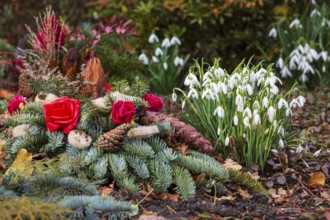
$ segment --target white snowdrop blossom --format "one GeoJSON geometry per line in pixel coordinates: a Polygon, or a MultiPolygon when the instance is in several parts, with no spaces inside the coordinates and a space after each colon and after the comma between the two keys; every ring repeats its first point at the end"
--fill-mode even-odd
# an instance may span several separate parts
{"type": "Polygon", "coordinates": [[[183,59],[179,57],[175,57],[174,61],[174,65],[177,66],[183,66],[184,64],[184,60],[183,59]]]}
{"type": "Polygon", "coordinates": [[[186,103],[185,99],[182,103],[181,109],[184,109],[186,104],[186,103]]]}
{"type": "Polygon", "coordinates": [[[235,113],[234,119],[233,117],[233,122],[235,126],[237,126],[239,121],[238,122],[238,117],[235,113]]]}
{"type": "Polygon", "coordinates": [[[302,96],[301,95],[297,97],[297,100],[299,104],[299,106],[301,109],[304,105],[306,101],[306,99],[302,96]]]}
{"type": "Polygon", "coordinates": [[[287,66],[285,66],[281,69],[280,74],[281,72],[281,77],[284,78],[288,77],[292,77],[292,73],[291,72],[287,66]]]}
{"type": "Polygon", "coordinates": [[[268,109],[267,114],[268,112],[268,119],[270,123],[271,121],[271,124],[274,120],[276,113],[276,109],[272,106],[271,105],[268,109]]]}
{"type": "Polygon", "coordinates": [[[204,90],[203,89],[202,98],[202,99],[205,98],[209,100],[211,99],[212,100],[216,99],[215,98],[215,97],[212,91],[208,88],[204,90]]]}
{"type": "Polygon", "coordinates": [[[279,126],[278,131],[279,135],[280,133],[283,138],[285,135],[285,131],[283,127],[281,126],[279,126]]]}
{"type": "Polygon", "coordinates": [[[227,136],[225,140],[225,146],[229,146],[230,142],[230,140],[228,136],[227,136]]]}
{"type": "Polygon", "coordinates": [[[250,121],[249,117],[245,117],[243,120],[244,126],[247,127],[251,128],[250,121]]]}
{"type": "Polygon", "coordinates": [[[239,94],[237,94],[235,101],[236,106],[237,104],[237,111],[239,112],[243,112],[244,110],[244,102],[242,96],[239,94]]]}
{"type": "Polygon", "coordinates": [[[302,74],[299,78],[301,82],[305,83],[306,82],[308,81],[308,78],[306,74],[302,74]]]}
{"type": "Polygon", "coordinates": [[[266,108],[267,108],[269,104],[269,100],[268,100],[267,96],[265,96],[262,101],[262,106],[266,108]]]}
{"type": "Polygon", "coordinates": [[[284,66],[284,61],[282,57],[281,57],[277,60],[276,65],[276,67],[280,68],[281,70],[284,66]]]}
{"type": "Polygon", "coordinates": [[[273,27],[270,31],[268,35],[270,37],[276,39],[277,37],[277,32],[275,28],[273,27]]]}
{"type": "Polygon", "coordinates": [[[224,70],[223,69],[219,67],[220,68],[215,69],[214,71],[214,75],[219,79],[225,75],[224,70]]]}
{"type": "Polygon", "coordinates": [[[318,157],[320,154],[322,149],[318,150],[313,154],[314,157],[318,157]]]}
{"type": "Polygon", "coordinates": [[[175,36],[173,36],[170,41],[171,46],[172,45],[177,45],[175,44],[180,45],[181,45],[181,41],[175,36]]]}
{"type": "Polygon", "coordinates": [[[253,104],[253,106],[252,104],[253,109],[260,109],[260,105],[258,100],[256,100],[253,104]]]}
{"type": "Polygon", "coordinates": [[[165,61],[163,64],[164,71],[165,70],[169,69],[168,68],[168,65],[165,61]]]}
{"type": "Polygon", "coordinates": [[[297,99],[292,99],[290,103],[290,108],[292,109],[293,108],[297,108],[295,107],[300,106],[300,104],[297,99]]]}
{"type": "Polygon", "coordinates": [[[278,103],[278,109],[282,109],[282,108],[284,105],[286,109],[287,108],[289,107],[287,101],[285,99],[281,98],[278,103]]]}
{"type": "Polygon", "coordinates": [[[184,85],[187,86],[192,87],[190,86],[197,85],[199,88],[200,86],[200,84],[196,76],[197,75],[192,74],[194,73],[189,73],[187,77],[185,78],[184,85]]]}
{"type": "Polygon", "coordinates": [[[290,24],[289,27],[290,29],[294,27],[297,28],[302,28],[302,26],[299,20],[298,19],[294,19],[290,24]]]}
{"type": "Polygon", "coordinates": [[[175,102],[177,101],[177,96],[175,92],[173,92],[172,95],[172,101],[175,102]]]}
{"type": "Polygon", "coordinates": [[[287,117],[291,115],[292,115],[292,110],[289,108],[287,108],[285,114],[287,117]]]}
{"type": "Polygon", "coordinates": [[[296,154],[297,152],[298,154],[305,150],[306,149],[302,146],[300,144],[296,150],[296,154]]]}
{"type": "Polygon", "coordinates": [[[261,119],[259,114],[254,114],[253,119],[253,125],[256,126],[261,124],[261,119]]]}
{"type": "Polygon", "coordinates": [[[224,109],[220,106],[218,106],[215,110],[213,114],[215,116],[216,115],[220,118],[224,118],[225,114],[224,109]]]}
{"type": "Polygon", "coordinates": [[[187,96],[188,98],[192,97],[193,98],[198,99],[198,93],[196,89],[195,88],[191,88],[187,96]]]}
{"type": "Polygon", "coordinates": [[[218,126],[217,133],[217,135],[220,136],[221,134],[221,130],[218,126]]]}
{"type": "Polygon", "coordinates": [[[152,56],[152,60],[154,63],[158,63],[159,61],[159,60],[156,56],[152,56]]]}
{"type": "Polygon", "coordinates": [[[321,16],[320,10],[319,12],[317,9],[315,9],[311,12],[310,17],[317,16],[321,16]]]}
{"type": "Polygon", "coordinates": [[[165,38],[162,42],[161,47],[165,48],[169,48],[171,45],[170,40],[167,38],[165,38]]]}
{"type": "Polygon", "coordinates": [[[141,62],[145,65],[148,65],[149,61],[146,55],[146,54],[143,53],[139,55],[138,60],[143,61],[141,62]]]}
{"type": "Polygon", "coordinates": [[[284,144],[283,140],[281,138],[279,141],[279,148],[284,148],[285,147],[284,144]]]}
{"type": "Polygon", "coordinates": [[[320,55],[322,58],[324,62],[326,62],[328,58],[328,52],[326,51],[322,51],[320,54],[320,55]]]}
{"type": "Polygon", "coordinates": [[[204,74],[203,78],[203,82],[208,81],[210,81],[212,78],[212,73],[209,71],[208,71],[204,74]]]}
{"type": "Polygon", "coordinates": [[[250,96],[253,95],[253,89],[251,85],[249,84],[247,84],[246,87],[247,91],[250,96]]]}
{"type": "Polygon", "coordinates": [[[250,118],[252,118],[252,114],[250,108],[248,107],[244,109],[243,113],[243,117],[247,117],[246,116],[250,118]]]}
{"type": "Polygon", "coordinates": [[[161,48],[157,47],[159,48],[156,48],[155,53],[156,56],[163,56],[163,52],[161,48]]]}
{"type": "Polygon", "coordinates": [[[152,44],[155,43],[159,42],[159,40],[157,36],[158,35],[152,34],[149,36],[148,42],[152,44]]]}

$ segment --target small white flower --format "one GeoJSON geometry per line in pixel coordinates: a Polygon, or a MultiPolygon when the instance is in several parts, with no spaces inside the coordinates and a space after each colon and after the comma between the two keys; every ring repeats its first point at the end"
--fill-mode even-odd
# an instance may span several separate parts
{"type": "Polygon", "coordinates": [[[224,76],[225,74],[223,69],[219,67],[220,68],[218,68],[214,70],[214,74],[218,79],[224,76]]]}
{"type": "Polygon", "coordinates": [[[204,74],[203,78],[203,82],[204,81],[208,80],[212,78],[212,73],[209,71],[208,71],[204,74]]]}
{"type": "Polygon", "coordinates": [[[246,87],[247,91],[250,96],[253,94],[253,89],[251,85],[249,84],[247,84],[246,87]]]}
{"type": "Polygon", "coordinates": [[[310,17],[316,16],[314,15],[321,16],[320,10],[319,12],[317,9],[315,9],[311,12],[310,17]]]}
{"type": "Polygon", "coordinates": [[[228,136],[227,136],[225,140],[225,146],[229,146],[230,142],[230,140],[228,136]]]}
{"type": "Polygon", "coordinates": [[[183,66],[184,64],[184,63],[183,59],[179,57],[175,57],[174,61],[174,65],[177,66],[183,66]]]}
{"type": "Polygon", "coordinates": [[[215,98],[215,97],[212,91],[208,88],[207,89],[203,91],[202,95],[202,99],[205,98],[209,100],[211,99],[212,100],[216,99],[215,98]]]}
{"type": "Polygon", "coordinates": [[[158,35],[152,34],[149,36],[148,42],[152,44],[153,43],[159,42],[159,40],[157,36],[158,35]]]}
{"type": "Polygon", "coordinates": [[[271,93],[275,95],[279,93],[279,88],[278,87],[274,85],[270,90],[271,93]]]}
{"type": "Polygon", "coordinates": [[[284,144],[283,140],[281,138],[279,141],[279,148],[284,148],[285,147],[284,144]]]}
{"type": "Polygon", "coordinates": [[[185,99],[182,103],[182,107],[180,108],[184,109],[185,107],[186,102],[185,99]]]}
{"type": "Polygon", "coordinates": [[[158,63],[159,61],[159,60],[156,56],[152,56],[152,60],[154,63],[158,63]]]}
{"type": "Polygon", "coordinates": [[[249,119],[250,121],[249,117],[245,117],[243,120],[243,122],[245,126],[246,127],[252,128],[251,127],[250,123],[249,119]]]}
{"type": "Polygon", "coordinates": [[[298,104],[299,107],[300,105],[300,104],[297,99],[292,99],[292,101],[290,103],[290,108],[293,109],[291,108],[296,108],[298,104]]]}
{"type": "Polygon", "coordinates": [[[228,89],[226,85],[224,83],[220,82],[219,81],[218,85],[221,90],[224,94],[227,94],[228,93],[228,89]]]}
{"type": "Polygon", "coordinates": [[[254,126],[262,124],[261,123],[261,119],[259,114],[254,114],[253,120],[253,124],[254,126]]]}
{"type": "Polygon", "coordinates": [[[299,78],[301,82],[305,83],[306,82],[308,81],[308,78],[306,74],[302,74],[299,78]]]}
{"type": "Polygon", "coordinates": [[[224,118],[225,113],[224,110],[221,106],[218,106],[215,110],[213,114],[214,116],[217,115],[218,115],[219,118],[224,118]]]}
{"type": "Polygon", "coordinates": [[[306,149],[302,146],[300,144],[296,150],[296,154],[297,152],[298,154],[305,150],[306,149]]]}
{"type": "Polygon", "coordinates": [[[243,117],[249,116],[247,117],[252,118],[252,114],[250,108],[248,107],[244,109],[243,113],[243,117]]]}
{"type": "Polygon", "coordinates": [[[173,45],[178,44],[176,45],[181,45],[181,42],[177,37],[173,36],[170,41],[170,44],[173,45]]]}
{"type": "Polygon", "coordinates": [[[286,111],[286,115],[287,117],[291,115],[292,115],[292,110],[289,108],[287,108],[286,111]]]}
{"type": "Polygon", "coordinates": [[[281,70],[284,66],[284,61],[282,57],[281,57],[277,60],[276,65],[276,67],[280,68],[281,70]]]}
{"type": "Polygon", "coordinates": [[[237,126],[238,124],[238,117],[235,113],[235,115],[233,119],[234,125],[237,126]]]}
{"type": "Polygon", "coordinates": [[[326,62],[328,58],[328,52],[326,51],[322,51],[320,54],[321,58],[322,56],[323,61],[325,61],[326,62]]]}
{"type": "Polygon", "coordinates": [[[198,85],[196,86],[200,87],[200,84],[196,76],[197,75],[192,74],[194,73],[189,73],[185,79],[184,84],[185,86],[189,86],[198,85]]]}
{"type": "Polygon", "coordinates": [[[165,61],[165,63],[163,63],[163,67],[165,71],[166,70],[168,69],[168,65],[165,61]]]}
{"type": "Polygon", "coordinates": [[[301,95],[297,97],[297,100],[299,104],[299,106],[301,109],[304,105],[306,101],[306,99],[302,96],[301,95]]]}
{"type": "Polygon", "coordinates": [[[221,130],[218,126],[217,133],[219,137],[221,133],[221,130]]]}
{"type": "Polygon", "coordinates": [[[253,104],[253,106],[252,104],[253,109],[260,109],[260,106],[259,101],[256,100],[253,104]]]}
{"type": "Polygon", "coordinates": [[[235,101],[236,106],[237,104],[237,111],[239,112],[243,112],[244,110],[244,102],[242,96],[239,94],[237,94],[235,101]]]}
{"type": "Polygon", "coordinates": [[[278,131],[279,135],[280,133],[283,138],[285,135],[285,131],[283,127],[281,126],[279,126],[278,131]]]}
{"type": "Polygon", "coordinates": [[[288,68],[289,67],[285,66],[281,69],[280,74],[281,72],[281,77],[284,78],[288,77],[292,77],[292,73],[291,72],[288,68]]]}
{"type": "Polygon", "coordinates": [[[320,154],[322,149],[321,149],[317,151],[313,154],[314,157],[318,157],[320,154]]]}
{"type": "Polygon", "coordinates": [[[156,56],[163,56],[163,52],[161,48],[157,47],[159,48],[156,48],[155,53],[156,56]]]}
{"type": "Polygon", "coordinates": [[[177,96],[175,92],[173,92],[172,95],[172,101],[175,102],[177,101],[177,96]]]}
{"type": "Polygon", "coordinates": [[[265,96],[262,101],[262,106],[266,108],[267,108],[269,104],[269,101],[267,97],[265,96]]]}
{"type": "Polygon", "coordinates": [[[273,38],[276,39],[277,37],[277,32],[275,28],[273,27],[270,31],[268,36],[273,38]]]}
{"type": "Polygon", "coordinates": [[[190,97],[198,99],[198,93],[196,89],[195,88],[191,88],[187,96],[189,99],[190,97]]]}
{"type": "Polygon", "coordinates": [[[165,48],[169,48],[171,45],[170,40],[167,38],[165,38],[162,42],[161,47],[165,48]]]}
{"type": "Polygon", "coordinates": [[[271,121],[271,124],[274,120],[276,113],[276,109],[272,106],[270,106],[268,110],[268,119],[270,123],[271,121]]]}
{"type": "Polygon", "coordinates": [[[290,29],[294,27],[297,28],[302,28],[302,26],[299,20],[298,19],[294,19],[290,24],[289,27],[290,29]]]}
{"type": "Polygon", "coordinates": [[[149,62],[147,56],[143,53],[139,55],[141,56],[138,57],[138,60],[142,61],[144,65],[148,65],[149,62]]]}
{"type": "Polygon", "coordinates": [[[283,106],[285,106],[285,108],[288,108],[288,104],[286,100],[282,98],[281,98],[278,103],[278,109],[282,109],[283,106]]]}

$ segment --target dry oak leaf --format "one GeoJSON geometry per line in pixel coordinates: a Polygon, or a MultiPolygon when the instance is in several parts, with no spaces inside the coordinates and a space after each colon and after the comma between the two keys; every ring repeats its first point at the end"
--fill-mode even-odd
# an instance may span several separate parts
{"type": "Polygon", "coordinates": [[[309,180],[308,181],[308,185],[314,187],[316,187],[323,186],[325,183],[326,178],[324,173],[320,172],[313,172],[309,180]]]}
{"type": "Polygon", "coordinates": [[[229,158],[227,158],[224,163],[223,165],[226,169],[241,170],[242,168],[242,166],[236,162],[229,158]]]}
{"type": "Polygon", "coordinates": [[[31,175],[33,171],[32,160],[32,153],[27,153],[29,152],[25,149],[20,149],[18,152],[14,161],[8,169],[5,174],[6,175],[9,173],[14,173],[14,174],[29,178],[31,175]]]}
{"type": "Polygon", "coordinates": [[[178,202],[179,201],[180,195],[176,193],[174,194],[172,194],[168,193],[167,195],[170,200],[173,201],[178,202]]]}

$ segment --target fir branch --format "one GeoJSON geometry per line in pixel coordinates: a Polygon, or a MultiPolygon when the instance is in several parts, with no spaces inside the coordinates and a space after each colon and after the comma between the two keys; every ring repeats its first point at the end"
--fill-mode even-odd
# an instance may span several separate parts
{"type": "Polygon", "coordinates": [[[168,148],[168,147],[165,141],[158,136],[153,136],[144,140],[152,147],[152,149],[157,153],[163,151],[163,150],[168,148]]]}
{"type": "Polygon", "coordinates": [[[91,196],[67,196],[59,203],[63,206],[75,210],[75,213],[68,216],[72,219],[115,219],[121,219],[124,217],[130,217],[138,214],[138,206],[127,202],[113,200],[111,197],[91,196]]]}
{"type": "Polygon", "coordinates": [[[137,96],[142,96],[145,92],[149,91],[149,85],[146,83],[142,81],[138,80],[131,86],[131,94],[137,96]]]}
{"type": "Polygon", "coordinates": [[[135,177],[131,175],[130,175],[121,179],[117,179],[115,180],[118,186],[121,188],[133,193],[138,193],[140,190],[139,186],[136,183],[135,177]]]}
{"type": "Polygon", "coordinates": [[[193,179],[191,175],[187,169],[181,167],[175,166],[174,165],[173,172],[173,176],[175,180],[175,184],[178,186],[175,189],[181,196],[182,199],[185,200],[194,195],[195,195],[196,191],[196,187],[193,179]]]}
{"type": "Polygon", "coordinates": [[[150,145],[149,145],[145,142],[141,140],[127,140],[124,142],[123,149],[130,154],[132,154],[140,157],[144,159],[153,157],[155,153],[150,145]]]}
{"type": "Polygon", "coordinates": [[[3,125],[9,127],[14,127],[21,124],[32,124],[45,125],[44,116],[40,114],[33,115],[33,114],[28,113],[26,114],[17,114],[13,115],[9,118],[4,119],[2,122],[3,125]]]}
{"type": "Polygon", "coordinates": [[[152,160],[151,160],[149,164],[149,168],[151,176],[150,178],[150,182],[152,186],[155,190],[157,192],[165,192],[172,182],[172,170],[171,166],[167,163],[163,161],[154,159],[152,160]]]}
{"type": "Polygon", "coordinates": [[[160,160],[169,161],[169,162],[175,160],[177,158],[177,154],[174,150],[170,148],[167,148],[163,150],[155,155],[155,159],[156,158],[160,160]]]}
{"type": "Polygon", "coordinates": [[[102,157],[98,159],[95,163],[95,164],[92,165],[92,169],[94,174],[94,179],[102,179],[106,177],[108,169],[108,160],[106,156],[102,156],[102,157]]]}
{"type": "Polygon", "coordinates": [[[35,135],[31,134],[27,134],[23,136],[16,139],[11,146],[9,146],[8,152],[11,154],[17,153],[20,149],[24,148],[28,150],[30,152],[35,152],[39,153],[39,149],[42,145],[46,143],[48,139],[46,133],[47,132],[40,132],[39,134],[35,135]]]}
{"type": "Polygon", "coordinates": [[[103,153],[102,149],[98,147],[96,143],[94,143],[93,142],[92,147],[88,148],[88,149],[81,152],[81,157],[84,162],[85,165],[89,165],[94,162],[103,155],[103,153]]]}
{"type": "Polygon", "coordinates": [[[160,132],[160,134],[161,136],[167,134],[174,133],[174,128],[173,130],[170,123],[156,123],[155,126],[156,124],[160,132]]]}
{"type": "Polygon", "coordinates": [[[202,157],[188,156],[178,156],[175,160],[174,162],[184,167],[190,171],[197,174],[204,173],[208,176],[216,178],[220,180],[224,179],[228,179],[229,176],[228,171],[217,162],[213,159],[214,160],[207,160],[202,157]]]}
{"type": "Polygon", "coordinates": [[[147,107],[148,105],[148,103],[142,99],[138,97],[126,95],[122,93],[118,92],[110,92],[112,93],[107,93],[105,96],[105,101],[107,106],[111,106],[114,103],[120,100],[125,101],[129,101],[133,102],[134,106],[137,107],[147,107]]]}
{"type": "Polygon", "coordinates": [[[268,192],[260,182],[255,179],[249,174],[245,172],[237,170],[232,169],[228,169],[229,174],[231,179],[236,182],[245,186],[254,193],[259,193],[268,196],[269,194],[268,192]]]}
{"type": "Polygon", "coordinates": [[[64,146],[65,145],[64,134],[61,132],[47,132],[48,142],[47,144],[40,149],[40,152],[53,152],[57,150],[59,148],[64,146]]]}
{"type": "Polygon", "coordinates": [[[6,189],[5,187],[0,185],[0,200],[9,199],[17,199],[18,197],[16,193],[14,191],[6,189]]]}
{"type": "Polygon", "coordinates": [[[145,179],[149,178],[150,174],[146,163],[138,157],[134,155],[126,155],[124,156],[129,165],[133,170],[133,171],[138,177],[142,179],[145,179]]]}
{"type": "Polygon", "coordinates": [[[35,114],[39,114],[43,115],[44,113],[43,105],[39,102],[28,102],[25,107],[24,107],[22,112],[25,113],[35,114]]]}

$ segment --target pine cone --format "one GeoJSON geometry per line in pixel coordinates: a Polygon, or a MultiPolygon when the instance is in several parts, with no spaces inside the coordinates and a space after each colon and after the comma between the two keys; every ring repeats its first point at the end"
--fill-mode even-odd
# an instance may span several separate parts
{"type": "Polygon", "coordinates": [[[18,89],[18,94],[19,94],[25,97],[30,97],[32,95],[32,91],[30,86],[28,85],[28,81],[29,77],[26,73],[22,73],[19,77],[18,84],[19,82],[18,89]]]}
{"type": "Polygon", "coordinates": [[[170,123],[173,128],[175,129],[176,135],[178,135],[180,141],[187,144],[187,145],[195,150],[200,151],[206,153],[211,153],[215,150],[214,149],[210,141],[204,138],[196,129],[191,127],[178,119],[174,117],[171,117],[161,113],[157,112],[146,111],[145,115],[141,117],[139,122],[144,125],[147,125],[153,123],[170,123]]]}
{"type": "Polygon", "coordinates": [[[120,145],[125,137],[127,133],[131,127],[131,124],[127,123],[128,124],[122,124],[106,133],[102,134],[98,139],[98,143],[101,148],[108,152],[115,152],[118,150],[119,150],[120,145]]]}
{"type": "Polygon", "coordinates": [[[67,77],[69,81],[73,81],[77,79],[76,78],[79,66],[81,59],[81,57],[77,49],[75,48],[71,48],[64,56],[62,62],[62,74],[67,77]]]}

